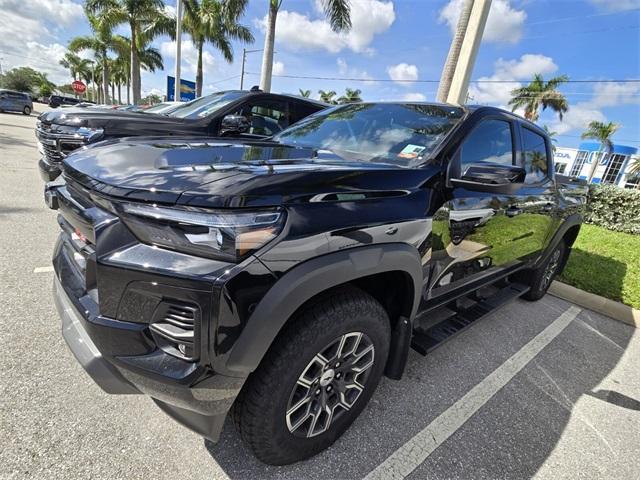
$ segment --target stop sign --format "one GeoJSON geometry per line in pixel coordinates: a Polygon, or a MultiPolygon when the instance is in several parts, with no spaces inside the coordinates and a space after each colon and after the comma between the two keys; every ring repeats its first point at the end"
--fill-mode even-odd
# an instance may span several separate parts
{"type": "Polygon", "coordinates": [[[71,86],[74,91],[79,94],[83,94],[86,90],[86,86],[82,81],[76,80],[72,82],[71,86]]]}

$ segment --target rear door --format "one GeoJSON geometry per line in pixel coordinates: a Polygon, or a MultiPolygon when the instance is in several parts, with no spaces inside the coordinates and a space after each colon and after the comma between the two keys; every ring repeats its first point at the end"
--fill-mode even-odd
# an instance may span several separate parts
{"type": "Polygon", "coordinates": [[[540,189],[537,183],[527,183],[528,174],[522,169],[524,165],[520,127],[516,117],[493,113],[478,114],[468,120],[470,128],[449,155],[445,203],[433,216],[433,231],[432,254],[428,299],[460,289],[465,290],[493,280],[517,268],[539,253],[542,247],[541,239],[548,232],[548,224],[536,211],[545,204],[536,196],[540,189]]]}

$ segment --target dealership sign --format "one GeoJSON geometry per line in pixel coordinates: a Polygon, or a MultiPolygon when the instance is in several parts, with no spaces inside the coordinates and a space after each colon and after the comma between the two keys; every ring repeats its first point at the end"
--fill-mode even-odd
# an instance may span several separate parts
{"type": "MultiPolygon", "coordinates": [[[[180,79],[180,97],[179,101],[188,101],[196,99],[196,83],[191,81],[180,79]]],[[[175,101],[175,77],[171,76],[167,76],[167,101],[175,101]]]]}

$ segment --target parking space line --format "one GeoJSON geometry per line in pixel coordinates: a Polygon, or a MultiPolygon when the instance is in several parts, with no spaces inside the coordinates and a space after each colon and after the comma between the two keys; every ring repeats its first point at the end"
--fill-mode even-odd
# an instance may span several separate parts
{"type": "Polygon", "coordinates": [[[433,451],[450,437],[555,338],[572,322],[581,311],[577,306],[571,306],[547,327],[495,370],[434,420],[426,427],[393,453],[366,476],[364,480],[402,479],[407,476],[427,459],[433,451]]]}
{"type": "Polygon", "coordinates": [[[55,271],[53,266],[47,266],[45,267],[36,267],[33,272],[34,273],[46,273],[55,271]]]}

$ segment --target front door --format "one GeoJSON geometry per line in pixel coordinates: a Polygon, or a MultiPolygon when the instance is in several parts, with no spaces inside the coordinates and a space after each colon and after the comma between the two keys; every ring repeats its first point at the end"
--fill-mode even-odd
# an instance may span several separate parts
{"type": "MultiPolygon", "coordinates": [[[[517,268],[540,252],[549,229],[549,212],[538,213],[552,204],[552,198],[541,200],[539,196],[541,179],[528,172],[522,152],[522,141],[518,121],[511,117],[492,114],[483,118],[477,118],[471,129],[451,156],[448,171],[450,175],[446,201],[434,216],[431,267],[425,300],[478,286],[517,268]]],[[[544,171],[546,176],[541,160],[537,159],[534,165],[544,171]]]]}

